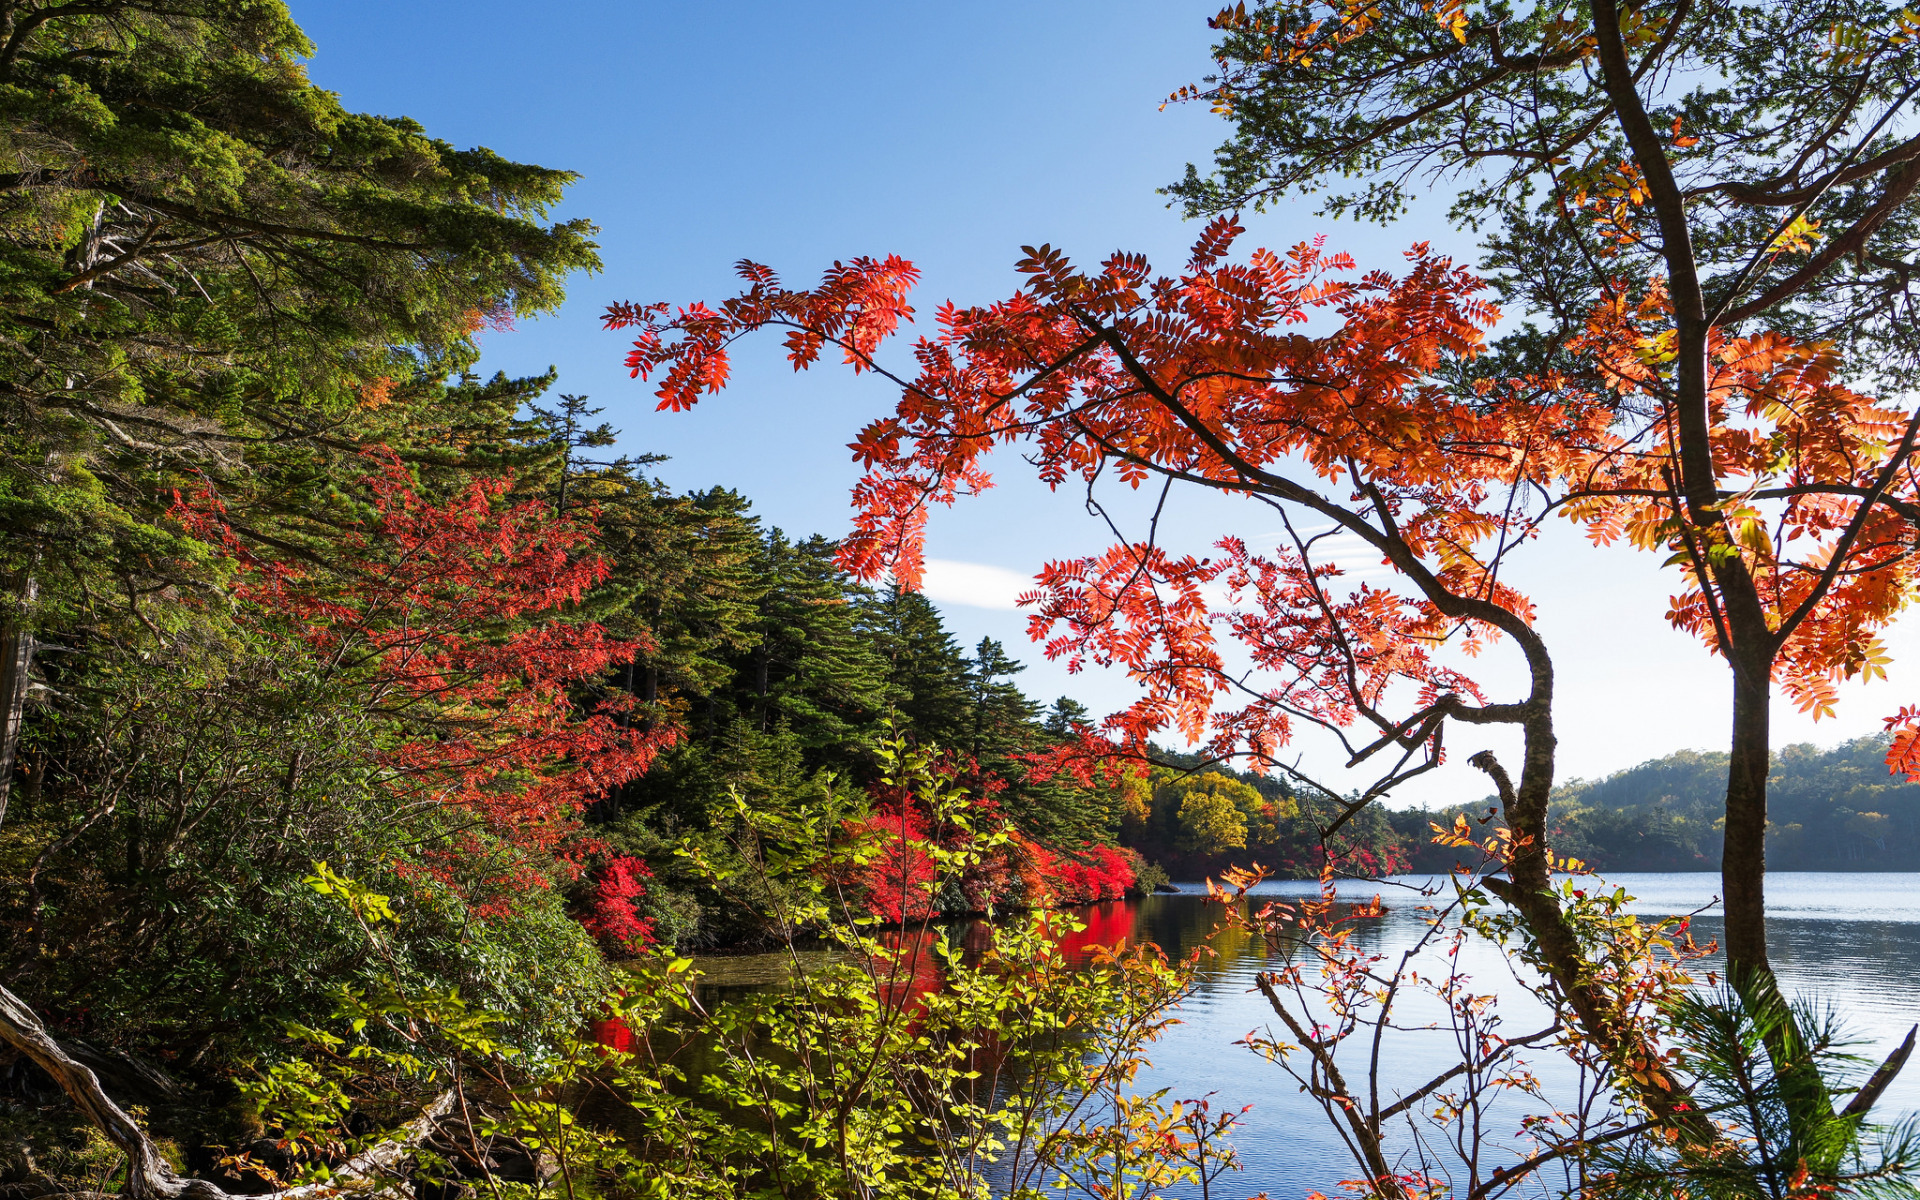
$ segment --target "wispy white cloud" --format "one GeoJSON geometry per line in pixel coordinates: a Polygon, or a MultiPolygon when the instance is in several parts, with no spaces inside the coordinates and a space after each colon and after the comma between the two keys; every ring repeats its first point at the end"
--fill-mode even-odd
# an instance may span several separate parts
{"type": "MultiPolygon", "coordinates": [[[[1018,597],[1036,586],[1031,576],[995,565],[928,557],[920,591],[934,602],[1005,611],[1018,610],[1018,597]]],[[[1380,561],[1379,552],[1351,534],[1342,534],[1316,544],[1315,562],[1339,564],[1348,580],[1377,582],[1393,575],[1392,569],[1380,561]]],[[[1210,609],[1221,613],[1231,607],[1225,582],[1215,581],[1200,588],[1210,609]]]]}
{"type": "MultiPolygon", "coordinates": [[[[1316,565],[1338,565],[1348,579],[1375,581],[1393,577],[1394,571],[1383,559],[1380,551],[1355,534],[1330,523],[1311,526],[1301,524],[1296,529],[1301,538],[1314,539],[1311,554],[1316,565]]],[[[1278,549],[1290,551],[1293,547],[1292,537],[1285,531],[1275,531],[1262,536],[1278,549]]]]}
{"type": "Polygon", "coordinates": [[[1351,532],[1344,532],[1320,539],[1314,546],[1314,558],[1317,563],[1331,562],[1339,566],[1347,576],[1357,579],[1376,580],[1393,576],[1394,570],[1383,561],[1381,552],[1351,532]]]}
{"type": "Polygon", "coordinates": [[[1000,610],[1016,610],[1018,596],[1035,586],[1031,577],[1009,569],[991,565],[933,558],[927,558],[921,589],[928,598],[937,602],[1000,610]]]}

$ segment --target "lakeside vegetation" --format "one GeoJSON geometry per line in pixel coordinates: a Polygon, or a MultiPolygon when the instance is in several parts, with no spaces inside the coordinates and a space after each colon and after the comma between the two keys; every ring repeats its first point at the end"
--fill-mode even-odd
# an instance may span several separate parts
{"type": "Polygon", "coordinates": [[[1920,706],[1891,712],[1886,738],[1773,752],[1775,694],[1828,713],[1843,683],[1884,673],[1884,633],[1920,588],[1920,418],[1911,295],[1920,142],[1893,118],[1913,95],[1920,29],[1907,9],[1704,6],[1278,3],[1218,12],[1215,77],[1171,99],[1206,101],[1234,130],[1211,172],[1171,188],[1204,227],[1171,275],[1128,252],[1082,267],[1050,245],[1022,248],[1010,297],[944,309],[904,348],[917,268],[899,257],[837,261],[812,288],[745,261],[734,297],[613,303],[601,319],[662,409],[720,402],[735,355],[775,338],[793,367],[878,375],[899,398],[855,436],[852,529],[837,540],[769,528],[731,481],[677,494],[555,375],[482,377],[479,338],[559,307],[570,279],[601,266],[591,222],[552,219],[574,175],[443,142],[410,119],[357,114],[305,76],[313,47],[278,0],[0,0],[0,579],[0,1187],[5,1200],[412,1196],[412,1200],[1209,1194],[1235,1166],[1232,1099],[1142,1091],[1141,1073],[1201,964],[1091,941],[1066,909],[1209,873],[1224,926],[1273,962],[1255,981],[1277,1024],[1244,1043],[1320,1107],[1354,1160],[1326,1182],[1364,1200],[1911,1195],[1920,1177],[1920,1126],[1873,1110],[1914,1043],[1856,1058],[1825,1014],[1782,997],[1766,953],[1765,871],[1911,867],[1920,851],[1920,706]],[[1728,667],[1731,739],[1590,782],[1558,778],[1554,648],[1504,568],[1556,519],[1664,558],[1679,592],[1647,597],[1728,667]],[[1155,523],[1041,570],[1027,605],[1042,654],[1128,674],[1139,698],[1111,716],[1024,694],[1017,657],[990,638],[962,648],[918,591],[928,510],[981,492],[993,465],[1088,494],[1204,488],[1281,531],[1169,546],[1155,523]],[[1368,273],[1320,242],[1252,250],[1235,211],[1359,178],[1329,209],[1390,221],[1416,168],[1462,180],[1453,220],[1483,236],[1481,274],[1414,243],[1400,271],[1368,273]],[[1563,878],[1584,869],[1719,869],[1725,945],[1563,878]],[[1341,898],[1335,879],[1441,869],[1423,959],[1388,963],[1352,935],[1380,906],[1341,898]],[[1494,797],[1436,814],[1386,807],[1491,725],[1517,734],[1521,759],[1471,753],[1494,797]],[[1456,1038],[1461,1061],[1403,1095],[1381,1091],[1382,1041],[1419,1002],[1456,1038]],[[749,996],[703,998],[681,951],[755,945],[816,964],[749,996]],[[1553,1021],[1522,1035],[1457,966],[1468,939],[1499,948],[1553,1021]],[[1323,735],[1372,783],[1339,789],[1292,770],[1291,745],[1323,735]],[[1391,581],[1357,582],[1329,549],[1335,529],[1377,554],[1391,581]],[[1525,663],[1511,695],[1481,688],[1470,670],[1491,652],[1525,663]],[[1245,900],[1273,872],[1322,884],[1298,904],[1245,900]],[[1552,1055],[1577,1082],[1552,1091],[1527,1056],[1552,1055]],[[953,940],[954,914],[993,916],[974,945],[953,940]]]}

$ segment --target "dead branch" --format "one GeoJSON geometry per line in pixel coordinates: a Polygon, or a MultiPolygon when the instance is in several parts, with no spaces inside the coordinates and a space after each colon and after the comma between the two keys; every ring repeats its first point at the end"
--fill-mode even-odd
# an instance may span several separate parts
{"type": "MultiPolygon", "coordinates": [[[[240,1200],[210,1181],[176,1175],[140,1124],[107,1096],[94,1072],[76,1059],[51,1036],[33,1010],[5,987],[0,985],[0,1040],[18,1051],[56,1080],[76,1105],[129,1160],[122,1200],[240,1200]]],[[[348,1192],[379,1194],[387,1190],[404,1160],[454,1106],[453,1091],[443,1093],[393,1139],[386,1140],[350,1159],[325,1183],[303,1185],[273,1193],[277,1200],[318,1200],[348,1192]]]]}

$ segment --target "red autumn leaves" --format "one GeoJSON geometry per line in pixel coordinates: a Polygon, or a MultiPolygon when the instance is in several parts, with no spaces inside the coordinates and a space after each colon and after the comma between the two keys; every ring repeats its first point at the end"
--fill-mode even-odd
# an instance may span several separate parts
{"type": "MultiPolygon", "coordinates": [[[[368,520],[340,534],[324,571],[268,556],[229,522],[219,497],[209,490],[176,499],[173,515],[185,528],[225,551],[241,571],[233,593],[248,604],[244,620],[265,635],[297,641],[320,667],[356,687],[363,702],[408,732],[373,751],[393,802],[435,804],[454,817],[446,843],[402,870],[425,870],[476,897],[482,917],[503,910],[516,890],[545,885],[556,859],[568,875],[602,852],[579,824],[585,806],[644,773],[656,755],[679,738],[677,727],[645,719],[632,695],[600,686],[611,670],[647,649],[642,641],[614,639],[597,622],[568,619],[568,612],[607,576],[608,566],[592,547],[593,527],[582,519],[559,517],[541,500],[509,501],[510,479],[478,479],[439,504],[422,496],[404,464],[386,452],[368,453],[368,520]]],[[[1016,889],[1041,905],[1118,898],[1134,878],[1130,865],[1111,849],[1074,857],[1024,841],[975,881],[979,907],[1008,901],[1016,889]]],[[[882,854],[856,884],[869,911],[895,921],[935,915],[931,842],[911,798],[897,798],[851,836],[878,838],[882,854]]],[[[653,940],[656,930],[640,910],[651,875],[642,859],[611,854],[592,872],[582,923],[609,948],[630,954],[653,940]]]]}
{"type": "Polygon", "coordinates": [[[657,934],[652,919],[641,915],[635,907],[646,895],[651,871],[643,860],[628,855],[613,855],[605,862],[594,882],[582,923],[589,933],[617,952],[632,954],[653,943],[657,934]]]}
{"type": "Polygon", "coordinates": [[[748,290],[717,308],[616,305],[605,323],[637,332],[628,364],[635,377],[658,378],[661,407],[686,408],[725,383],[732,342],[765,327],[783,328],[794,367],[810,367],[830,342],[856,370],[878,370],[900,386],[894,412],[867,425],[851,448],[867,472],[855,489],[855,532],[842,543],[841,563],[856,575],[918,581],[927,510],[988,486],[987,454],[1014,446],[1049,486],[1176,484],[1250,498],[1291,515],[1273,547],[1225,537],[1203,554],[1173,552],[1147,536],[1121,540],[1101,554],[1046,564],[1026,602],[1049,657],[1122,666],[1143,695],[1106,730],[1133,747],[1172,730],[1216,753],[1272,757],[1304,723],[1358,736],[1349,751],[1416,745],[1437,764],[1442,716],[1488,716],[1487,700],[1443,655],[1529,628],[1532,605],[1500,577],[1506,561],[1556,515],[1580,522],[1598,543],[1621,537],[1669,555],[1682,574],[1669,618],[1717,647],[1715,596],[1699,583],[1716,556],[1741,555],[1757,579],[1780,646],[1776,677],[1805,709],[1828,712],[1839,681],[1880,672],[1879,636],[1914,584],[1908,548],[1920,483],[1901,469],[1915,427],[1904,415],[1838,384],[1831,349],[1768,333],[1716,342],[1711,389],[1712,455],[1725,521],[1698,527],[1675,494],[1674,399],[1664,375],[1672,333],[1663,292],[1615,289],[1567,348],[1565,373],[1475,377],[1486,332],[1499,317],[1473,276],[1417,245],[1403,274],[1362,274],[1315,243],[1228,259],[1241,227],[1226,218],[1211,223],[1177,276],[1154,276],[1140,255],[1118,254],[1085,271],[1048,246],[1026,251],[1020,290],[991,306],[940,308],[933,333],[913,342],[911,371],[885,371],[878,346],[903,318],[916,272],[898,259],[837,264],[817,290],[788,290],[769,269],[743,263],[748,290]],[[1327,551],[1336,534],[1395,568],[1395,585],[1356,584],[1327,551]],[[1310,336],[1301,326],[1314,317],[1338,327],[1310,336]],[[1261,668],[1254,683],[1229,652],[1261,668]]]}
{"type": "Polygon", "coordinates": [[[592,527],[554,515],[542,501],[505,502],[508,479],[476,479],[442,504],[424,498],[399,460],[376,450],[368,455],[369,520],[340,534],[325,570],[268,557],[229,523],[219,498],[208,491],[175,500],[174,515],[186,528],[227,551],[241,571],[235,594],[251,604],[243,619],[266,635],[300,640],[319,668],[357,690],[369,709],[391,719],[399,733],[370,751],[393,802],[436,804],[450,815],[446,844],[423,857],[430,870],[452,882],[455,864],[482,856],[475,834],[490,834],[498,891],[542,883],[546,864],[580,855],[579,814],[588,803],[641,774],[678,731],[637,719],[631,696],[597,686],[612,668],[630,661],[643,643],[612,638],[598,623],[565,619],[568,609],[607,576],[607,566],[591,548],[592,527]]]}

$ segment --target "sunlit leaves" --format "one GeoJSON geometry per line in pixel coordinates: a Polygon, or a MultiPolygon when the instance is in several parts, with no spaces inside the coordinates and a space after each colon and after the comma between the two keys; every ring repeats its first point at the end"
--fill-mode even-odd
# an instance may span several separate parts
{"type": "Polygon", "coordinates": [[[1820,221],[1809,219],[1805,214],[1797,214],[1768,244],[1766,250],[1770,256],[1786,253],[1797,254],[1806,253],[1814,248],[1815,243],[1823,239],[1825,235],[1819,232],[1820,221]]]}
{"type": "MultiPolygon", "coordinates": [[[[1205,227],[1180,275],[1155,277],[1141,255],[1120,253],[1084,269],[1052,245],[1026,247],[1016,267],[1024,287],[993,306],[939,309],[937,334],[919,339],[894,412],[869,424],[852,448],[867,472],[855,490],[855,530],[841,545],[841,562],[856,575],[918,581],[927,509],[990,486],[984,458],[996,447],[1018,445],[1049,486],[1172,479],[1236,492],[1319,486],[1336,496],[1363,480],[1377,498],[1348,510],[1325,498],[1316,514],[1376,532],[1375,554],[1422,580],[1408,592],[1351,582],[1323,553],[1318,538],[1269,550],[1226,538],[1209,555],[1173,554],[1153,542],[1120,542],[1100,554],[1047,564],[1029,595],[1034,636],[1070,665],[1119,665],[1143,685],[1144,697],[1108,729],[1135,743],[1169,728],[1222,752],[1271,756],[1290,740],[1295,723],[1373,722],[1399,684],[1422,704],[1480,695],[1470,681],[1438,663],[1434,651],[1450,640],[1471,654],[1492,636],[1484,621],[1449,618],[1433,605],[1435,592],[1480,598],[1530,622],[1530,604],[1496,577],[1493,554],[1532,535],[1501,498],[1514,487],[1554,481],[1567,468],[1566,431],[1608,421],[1603,405],[1542,402],[1537,390],[1487,386],[1464,399],[1435,384],[1434,372],[1472,358],[1498,314],[1472,276],[1417,244],[1404,274],[1353,275],[1353,262],[1315,242],[1233,258],[1242,226],[1225,216],[1205,227]],[[1230,708],[1229,645],[1277,680],[1230,708]],[[1335,331],[1312,337],[1299,328],[1318,312],[1338,318],[1335,331]]],[[[701,346],[853,302],[834,288],[766,308],[759,283],[723,308],[737,317],[717,332],[703,308],[675,322],[656,307],[636,352],[657,362],[664,333],[701,346]]],[[[836,314],[814,330],[865,365],[870,346],[845,347],[836,314]]],[[[662,401],[685,395],[668,382],[662,401]]]]}
{"type": "MultiPolygon", "coordinates": [[[[421,495],[405,467],[389,453],[371,451],[364,485],[371,497],[370,520],[339,535],[328,567],[272,558],[236,535],[214,490],[176,499],[174,519],[231,556],[242,571],[234,593],[247,604],[243,617],[271,635],[285,638],[361,691],[366,707],[404,733],[376,757],[386,789],[399,800],[440,805],[462,813],[510,847],[539,857],[503,870],[514,887],[542,885],[555,855],[574,834],[583,805],[643,773],[656,754],[678,737],[674,725],[632,721],[633,701],[623,693],[580,694],[643,649],[644,642],[613,638],[598,623],[566,620],[567,611],[607,576],[607,564],[589,550],[592,527],[579,519],[556,517],[544,501],[506,502],[508,479],[479,479],[443,502],[421,495]]],[[[455,845],[435,853],[472,868],[475,846],[455,845]]]]}
{"type": "MultiPolygon", "coordinates": [[[[1473,655],[1500,629],[1532,622],[1532,605],[1499,578],[1499,563],[1556,509],[1583,524],[1597,543],[1620,541],[1663,554],[1688,580],[1668,609],[1672,623],[1718,645],[1713,572],[1737,561],[1754,574],[1783,642],[1775,670],[1792,699],[1818,716],[1832,711],[1839,681],[1880,675],[1886,657],[1876,635],[1903,605],[1912,581],[1900,505],[1920,511],[1913,484],[1880,476],[1903,435],[1900,414],[1841,384],[1834,349],[1769,333],[1712,337],[1709,418],[1721,517],[1700,526],[1674,492],[1680,468],[1669,381],[1681,348],[1662,287],[1608,293],[1567,348],[1604,387],[1581,386],[1559,373],[1459,384],[1497,315],[1472,276],[1418,244],[1404,274],[1351,275],[1352,263],[1312,242],[1232,261],[1239,221],[1221,216],[1205,227],[1180,275],[1155,277],[1141,256],[1121,253],[1085,269],[1051,245],[1024,248],[1018,292],[993,306],[940,308],[937,333],[918,339],[893,412],[867,425],[852,448],[866,472],[854,491],[855,531],[841,544],[841,562],[856,575],[918,582],[928,510],[991,486],[985,459],[995,448],[1016,445],[1049,487],[1177,483],[1299,505],[1378,555],[1398,585],[1356,580],[1317,547],[1327,526],[1268,549],[1228,537],[1204,555],[1123,539],[1100,553],[1046,564],[1028,595],[1031,634],[1072,669],[1095,663],[1126,669],[1144,693],[1107,731],[1136,745],[1166,730],[1220,753],[1271,760],[1303,721],[1336,729],[1371,723],[1392,739],[1433,738],[1437,729],[1385,716],[1391,696],[1414,696],[1420,713],[1482,696],[1439,658],[1442,645],[1473,655]],[[1227,669],[1230,660],[1249,657],[1265,680],[1255,687],[1227,669]],[[1296,327],[1318,313],[1338,319],[1333,331],[1310,337],[1296,327]]],[[[873,365],[878,341],[853,331],[869,306],[900,314],[912,269],[859,260],[812,293],[768,295],[770,273],[726,306],[724,320],[697,306],[670,321],[656,305],[635,352],[656,363],[663,331],[699,355],[766,324],[789,327],[789,358],[803,367],[830,341],[860,370],[873,365]]],[[[1621,238],[1641,237],[1647,184],[1630,162],[1587,170],[1589,191],[1574,195],[1621,238]]],[[[1786,227],[1779,250],[1810,247],[1820,231],[1805,219],[1786,227]]],[[[659,389],[665,404],[688,400],[672,379],[659,389]]]]}
{"type": "Polygon", "coordinates": [[[817,289],[796,292],[784,288],[773,270],[743,259],[736,272],[752,286],[716,311],[695,303],[670,316],[669,305],[618,303],[609,307],[602,321],[607,330],[636,330],[626,365],[634,378],[648,380],[665,368],[657,390],[662,410],[683,410],[726,385],[730,369],[729,346],[738,333],[768,325],[788,328],[787,350],[796,370],[811,366],[829,340],[842,347],[846,361],[857,373],[870,365],[868,356],[914,312],[904,298],[919,277],[916,267],[895,255],[880,261],[863,257],[831,266],[817,289]]]}
{"type": "Polygon", "coordinates": [[[1619,292],[1594,310],[1574,349],[1587,357],[1618,395],[1646,402],[1645,415],[1593,441],[1586,493],[1564,510],[1602,544],[1624,538],[1639,548],[1659,552],[1684,575],[1688,588],[1671,600],[1668,619],[1718,650],[1717,594],[1710,590],[1713,568],[1737,558],[1754,578],[1773,629],[1793,624],[1775,659],[1775,673],[1791,700],[1817,717],[1834,713],[1840,682],[1881,677],[1888,659],[1878,634],[1903,610],[1916,580],[1908,545],[1920,486],[1905,474],[1887,474],[1907,438],[1905,413],[1837,382],[1842,368],[1832,345],[1802,343],[1773,332],[1735,337],[1713,332],[1708,372],[1713,467],[1722,495],[1715,522],[1697,527],[1674,490],[1679,453],[1667,372],[1677,347],[1663,289],[1652,288],[1635,302],[1619,292]]]}

